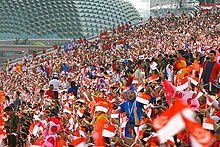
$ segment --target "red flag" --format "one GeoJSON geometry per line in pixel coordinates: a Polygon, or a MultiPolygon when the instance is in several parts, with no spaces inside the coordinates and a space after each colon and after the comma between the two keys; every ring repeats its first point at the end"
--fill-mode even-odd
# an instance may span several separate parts
{"type": "Polygon", "coordinates": [[[135,91],[139,92],[144,88],[144,84],[142,82],[140,85],[139,83],[136,87],[137,90],[135,91]]]}
{"type": "Polygon", "coordinates": [[[215,120],[214,120],[211,118],[204,118],[202,127],[209,130],[214,130],[214,126],[215,120]]]}
{"type": "Polygon", "coordinates": [[[152,108],[152,104],[148,104],[150,105],[145,106],[147,105],[144,106],[145,110],[146,115],[147,113],[148,118],[151,118],[152,108]]]}
{"type": "Polygon", "coordinates": [[[84,115],[84,109],[80,108],[78,108],[77,113],[78,116],[81,117],[84,115]]]}
{"type": "Polygon", "coordinates": [[[188,132],[189,132],[192,145],[192,146],[199,147],[207,147],[213,143],[215,139],[215,137],[208,131],[202,128],[201,124],[195,121],[192,121],[188,119],[184,118],[184,121],[188,130],[188,132]]]}
{"type": "Polygon", "coordinates": [[[120,114],[120,122],[121,126],[119,127],[124,128],[126,125],[128,120],[129,120],[126,115],[126,112],[124,112],[120,114]]]}
{"type": "Polygon", "coordinates": [[[187,77],[190,79],[190,80],[192,84],[197,85],[198,85],[199,81],[199,77],[198,79],[196,76],[187,77]]]}
{"type": "Polygon", "coordinates": [[[142,119],[140,122],[140,124],[136,133],[139,135],[137,137],[140,139],[142,139],[144,135],[144,131],[143,128],[147,122],[148,120],[148,118],[144,118],[146,119],[142,119]]]}
{"type": "Polygon", "coordinates": [[[153,75],[149,77],[146,79],[146,83],[150,83],[151,82],[159,79],[159,78],[158,74],[154,74],[156,75],[153,75]]]}
{"type": "Polygon", "coordinates": [[[166,99],[168,103],[169,107],[171,103],[171,100],[174,96],[176,89],[168,80],[164,80],[162,83],[163,87],[164,85],[164,90],[166,95],[166,99]]]}
{"type": "Polygon", "coordinates": [[[114,137],[115,135],[115,127],[113,125],[106,123],[104,125],[103,133],[102,131],[102,136],[107,137],[114,137]]]}
{"type": "Polygon", "coordinates": [[[137,95],[136,101],[137,101],[143,104],[148,104],[150,100],[150,95],[144,94],[146,93],[140,93],[140,91],[137,95]]]}
{"type": "Polygon", "coordinates": [[[62,125],[60,121],[61,120],[56,119],[58,118],[52,117],[49,119],[50,126],[49,127],[49,133],[54,133],[58,132],[62,129],[62,125]]]}
{"type": "Polygon", "coordinates": [[[117,109],[119,110],[112,110],[111,113],[111,118],[119,118],[119,111],[121,110],[117,109]]]}
{"type": "Polygon", "coordinates": [[[72,141],[72,145],[75,147],[85,147],[84,138],[82,137],[78,137],[80,138],[77,138],[73,140],[72,141]]]}
{"type": "Polygon", "coordinates": [[[169,109],[165,111],[161,114],[155,119],[154,119],[152,123],[154,128],[157,132],[158,133],[158,137],[162,143],[166,142],[171,137],[175,135],[179,132],[183,130],[185,128],[185,124],[183,120],[183,115],[190,119],[194,119],[194,115],[193,111],[179,99],[176,99],[174,105],[169,109]]]}
{"type": "Polygon", "coordinates": [[[109,103],[99,101],[96,105],[95,108],[95,113],[97,111],[101,111],[105,113],[108,112],[109,109],[108,104],[109,103]]]}
{"type": "Polygon", "coordinates": [[[138,78],[134,77],[132,83],[133,84],[138,84],[139,82],[138,83],[138,78]]]}

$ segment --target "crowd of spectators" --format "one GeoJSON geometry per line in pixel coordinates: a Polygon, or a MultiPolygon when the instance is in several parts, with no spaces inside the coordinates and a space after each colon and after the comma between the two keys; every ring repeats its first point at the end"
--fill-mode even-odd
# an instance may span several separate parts
{"type": "Polygon", "coordinates": [[[215,140],[208,144],[217,147],[220,141],[220,111],[219,107],[220,67],[219,60],[220,54],[220,31],[218,26],[220,22],[220,14],[204,11],[189,15],[183,13],[180,17],[172,14],[157,18],[150,17],[147,21],[138,25],[123,24],[109,31],[105,31],[100,34],[99,38],[94,41],[89,41],[85,38],[68,42],[64,51],[59,47],[53,52],[31,58],[24,58],[22,62],[14,64],[7,64],[2,67],[1,73],[0,98],[0,111],[1,115],[0,122],[0,146],[23,147],[35,145],[46,147],[85,146],[147,146],[193,146],[187,128],[180,131],[172,139],[162,142],[152,122],[167,110],[171,109],[177,99],[181,99],[185,105],[195,112],[195,118],[203,127],[215,135],[215,140]],[[213,119],[213,128],[206,128],[203,124],[206,118],[213,119]],[[170,92],[169,86],[176,88],[174,93],[170,92]],[[192,95],[186,98],[188,94],[192,95]]]}

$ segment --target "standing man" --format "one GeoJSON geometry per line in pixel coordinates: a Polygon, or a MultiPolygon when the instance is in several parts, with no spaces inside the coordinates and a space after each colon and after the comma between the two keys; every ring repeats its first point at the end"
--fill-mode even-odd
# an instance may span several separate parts
{"type": "Polygon", "coordinates": [[[16,90],[15,99],[16,97],[14,105],[14,110],[15,112],[19,111],[19,109],[21,105],[20,93],[21,92],[17,91],[16,90]]]}
{"type": "Polygon", "coordinates": [[[71,77],[67,78],[66,88],[67,92],[70,87],[71,89],[71,78],[69,78],[71,77]]]}
{"type": "Polygon", "coordinates": [[[55,100],[58,100],[58,96],[59,86],[58,73],[53,73],[53,78],[49,83],[49,85],[53,85],[54,96],[55,100]]]}
{"type": "Polygon", "coordinates": [[[205,89],[211,91],[209,92],[216,93],[217,91],[215,86],[210,86],[214,84],[215,80],[218,80],[216,79],[220,78],[220,64],[215,61],[216,53],[216,51],[212,50],[209,52],[209,60],[204,64],[203,69],[204,69],[203,72],[202,79],[203,77],[202,81],[205,89]],[[211,85],[209,84],[210,82],[211,84],[211,85]]]}
{"type": "Polygon", "coordinates": [[[12,107],[10,106],[9,106],[5,108],[4,111],[10,118],[7,122],[6,124],[7,132],[8,133],[10,133],[7,135],[8,145],[11,147],[16,147],[18,140],[16,139],[16,135],[19,134],[20,130],[20,125],[19,116],[14,112],[12,107]]]}
{"type": "Polygon", "coordinates": [[[138,78],[138,83],[145,83],[145,72],[144,68],[145,64],[143,60],[139,60],[138,63],[138,68],[135,72],[135,78],[138,78]]]}
{"type": "Polygon", "coordinates": [[[46,91],[45,95],[46,95],[52,98],[53,99],[55,99],[54,93],[53,88],[54,90],[54,86],[52,84],[48,87],[50,88],[46,91]]]}

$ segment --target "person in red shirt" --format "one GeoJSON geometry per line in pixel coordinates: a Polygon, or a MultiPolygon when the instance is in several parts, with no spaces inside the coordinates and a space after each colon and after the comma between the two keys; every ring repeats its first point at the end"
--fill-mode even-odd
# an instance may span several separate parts
{"type": "Polygon", "coordinates": [[[127,78],[126,87],[132,86],[131,85],[134,77],[133,72],[133,71],[129,69],[125,72],[127,73],[127,78]]]}
{"type": "Polygon", "coordinates": [[[126,22],[125,26],[128,31],[129,28],[129,24],[127,23],[126,22]]]}
{"type": "Polygon", "coordinates": [[[109,50],[110,49],[110,45],[106,42],[106,44],[104,46],[105,50],[109,50]]]}
{"type": "Polygon", "coordinates": [[[83,44],[83,40],[80,36],[80,39],[78,41],[81,46],[83,44]]]}
{"type": "Polygon", "coordinates": [[[117,28],[118,32],[120,32],[121,31],[121,27],[119,23],[117,28]]]}
{"type": "Polygon", "coordinates": [[[54,50],[56,50],[60,47],[55,43],[54,47],[53,45],[54,50]]]}
{"type": "Polygon", "coordinates": [[[124,31],[125,27],[123,23],[122,22],[121,31],[124,31]]]}
{"type": "Polygon", "coordinates": [[[55,98],[53,89],[53,85],[51,84],[49,88],[50,89],[46,91],[45,95],[47,95],[53,99],[55,98]]]}
{"type": "Polygon", "coordinates": [[[83,42],[86,43],[87,43],[87,40],[85,36],[84,35],[83,42]]]}
{"type": "Polygon", "coordinates": [[[42,54],[46,54],[46,51],[43,47],[42,54]]]}

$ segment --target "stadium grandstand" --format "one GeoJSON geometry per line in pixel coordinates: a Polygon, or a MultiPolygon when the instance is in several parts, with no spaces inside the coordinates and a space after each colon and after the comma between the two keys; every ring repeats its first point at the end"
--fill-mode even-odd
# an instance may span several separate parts
{"type": "Polygon", "coordinates": [[[164,1],[158,0],[151,0],[150,3],[150,11],[151,16],[165,16],[165,14],[170,13],[175,13],[177,15],[181,15],[182,12],[184,11],[184,12],[189,14],[190,13],[198,12],[200,9],[199,5],[200,6],[202,4],[212,4],[219,3],[220,1],[220,0],[162,0],[164,1]]]}
{"type": "MultiPolygon", "coordinates": [[[[0,64],[0,147],[220,147],[220,3],[216,0],[195,1],[191,0],[152,0],[150,6],[151,16],[144,20],[130,2],[122,0],[0,0],[0,34],[4,40],[0,40],[0,51],[6,48],[6,52],[10,47],[22,51],[23,57],[12,61],[8,60],[0,64]],[[29,45],[28,38],[34,38],[43,41],[29,45]],[[40,52],[31,52],[37,45],[40,52]],[[63,44],[51,44],[57,41],[63,41],[63,44]],[[24,38],[20,44],[18,38],[24,38]],[[14,40],[19,45],[13,45],[14,40]]],[[[148,4],[149,0],[140,0],[144,3],[148,4]]]]}

